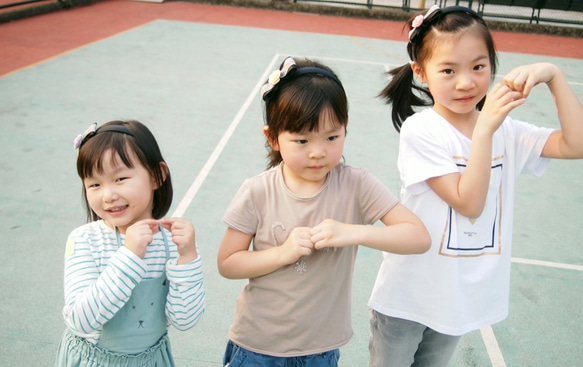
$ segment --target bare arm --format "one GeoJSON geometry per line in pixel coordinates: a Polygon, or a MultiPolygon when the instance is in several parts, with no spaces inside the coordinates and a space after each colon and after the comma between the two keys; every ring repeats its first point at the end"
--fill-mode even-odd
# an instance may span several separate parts
{"type": "Polygon", "coordinates": [[[227,229],[219,249],[217,258],[218,264],[218,269],[221,275],[230,279],[237,279],[254,278],[268,274],[286,265],[293,264],[302,256],[311,254],[313,245],[309,237],[309,228],[302,227],[294,228],[282,246],[275,246],[269,249],[260,251],[249,251],[249,249],[253,236],[236,230],[231,228],[227,229]]]}
{"type": "Polygon", "coordinates": [[[547,141],[541,155],[550,158],[561,158],[566,159],[583,158],[583,107],[569,85],[563,73],[556,65],[548,63],[539,63],[516,68],[506,75],[504,82],[512,88],[523,93],[526,98],[534,86],[540,83],[546,83],[554,99],[557,110],[561,128],[553,133],[547,141]]]}
{"type": "MultiPolygon", "coordinates": [[[[484,208],[489,185],[492,161],[492,152],[493,136],[511,110],[521,105],[525,102],[521,92],[515,91],[503,84],[496,84],[488,94],[482,110],[479,114],[471,135],[472,142],[470,154],[463,174],[454,173],[428,179],[427,183],[434,192],[452,208],[466,217],[475,218],[480,216],[484,208]]],[[[471,120],[466,123],[471,124],[471,120]]]]}
{"type": "Polygon", "coordinates": [[[398,204],[380,219],[386,226],[357,225],[345,224],[329,219],[325,220],[311,230],[311,239],[316,249],[328,247],[338,247],[351,246],[360,244],[372,248],[399,254],[416,254],[425,252],[430,248],[431,239],[424,225],[417,216],[402,204],[398,204]]]}

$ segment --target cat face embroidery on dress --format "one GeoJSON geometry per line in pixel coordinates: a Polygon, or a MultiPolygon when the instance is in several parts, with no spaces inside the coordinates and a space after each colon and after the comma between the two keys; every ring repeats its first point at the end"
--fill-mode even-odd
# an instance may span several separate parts
{"type": "MultiPolygon", "coordinates": [[[[138,324],[137,328],[144,328],[144,320],[138,320],[138,324]]],[[[132,305],[132,310],[136,310],[140,310],[140,306],[136,305],[132,305]]],[[[154,306],[154,302],[150,302],[144,307],[148,307],[151,308],[154,306]]],[[[137,312],[139,311],[135,311],[137,312]]]]}

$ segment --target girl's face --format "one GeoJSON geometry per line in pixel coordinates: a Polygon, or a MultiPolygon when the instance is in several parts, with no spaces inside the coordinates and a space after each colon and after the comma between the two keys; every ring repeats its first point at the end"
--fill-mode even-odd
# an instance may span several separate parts
{"type": "Polygon", "coordinates": [[[94,212],[110,227],[116,227],[124,235],[127,228],[139,220],[152,218],[153,197],[156,186],[154,180],[146,169],[139,162],[136,156],[132,152],[131,157],[134,167],[128,167],[123,163],[118,155],[110,150],[105,153],[102,162],[104,172],[98,173],[96,169],[90,177],[86,177],[83,181],[89,205],[94,212]]]}
{"type": "Polygon", "coordinates": [[[280,152],[284,164],[283,171],[285,183],[290,190],[299,195],[305,197],[313,195],[319,191],[326,179],[328,172],[338,164],[342,156],[346,132],[345,126],[334,121],[335,116],[325,109],[321,112],[318,131],[295,133],[287,131],[280,132],[276,141],[269,141],[272,149],[280,152]]]}
{"type": "Polygon", "coordinates": [[[491,80],[491,69],[488,51],[485,41],[478,35],[477,31],[470,31],[461,36],[444,34],[438,35],[441,39],[435,40],[437,45],[430,56],[422,65],[415,62],[412,66],[417,77],[421,82],[426,83],[434,99],[433,109],[455,126],[457,122],[461,123],[474,120],[470,119],[477,116],[476,106],[487,93],[491,80]]]}

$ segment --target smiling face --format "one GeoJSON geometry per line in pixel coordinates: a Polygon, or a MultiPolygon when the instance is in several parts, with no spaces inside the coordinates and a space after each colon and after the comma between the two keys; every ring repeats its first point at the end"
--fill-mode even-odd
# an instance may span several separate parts
{"type": "Polygon", "coordinates": [[[108,226],[117,228],[123,235],[129,226],[140,220],[152,218],[153,194],[156,188],[154,180],[146,169],[140,163],[132,152],[131,159],[133,167],[126,166],[117,154],[113,155],[112,151],[108,150],[103,156],[101,170],[94,169],[92,174],[83,180],[87,198],[90,207],[108,226]]]}
{"type": "Polygon", "coordinates": [[[476,106],[486,94],[490,85],[492,73],[488,49],[485,40],[475,31],[471,30],[460,35],[452,34],[443,34],[436,36],[440,39],[434,43],[436,45],[431,54],[422,64],[414,62],[412,66],[417,77],[421,82],[426,83],[434,99],[433,109],[454,125],[470,121],[474,121],[477,116],[476,106]]]}
{"type": "Polygon", "coordinates": [[[337,122],[333,113],[326,107],[321,113],[318,128],[314,130],[296,133],[287,131],[280,132],[276,141],[269,141],[272,149],[280,152],[284,164],[283,168],[284,180],[289,189],[301,196],[310,196],[316,193],[323,185],[329,172],[338,164],[342,156],[346,132],[346,128],[337,122]]]}

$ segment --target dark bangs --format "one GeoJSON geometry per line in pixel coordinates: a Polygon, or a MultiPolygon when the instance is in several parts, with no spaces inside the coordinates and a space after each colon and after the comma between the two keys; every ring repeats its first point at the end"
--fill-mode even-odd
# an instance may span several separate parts
{"type": "MultiPolygon", "coordinates": [[[[82,180],[96,173],[103,173],[103,158],[108,151],[112,152],[112,164],[118,164],[122,163],[126,166],[131,168],[140,163],[150,174],[157,186],[153,196],[153,209],[152,216],[156,219],[162,218],[170,208],[173,196],[173,190],[169,168],[166,176],[160,164],[165,162],[154,136],[146,126],[137,121],[129,121],[111,121],[101,126],[121,125],[128,129],[131,135],[112,131],[99,131],[93,136],[86,140],[79,150],[77,161],[77,173],[82,180]]],[[[99,218],[88,205],[85,186],[82,191],[84,202],[87,207],[88,220],[93,221],[99,218]]]]}
{"type": "Polygon", "coordinates": [[[334,121],[342,126],[346,126],[348,122],[348,115],[347,100],[344,90],[335,82],[329,78],[321,75],[308,74],[297,77],[292,83],[285,83],[279,92],[279,96],[268,104],[266,110],[266,120],[270,130],[276,137],[282,130],[297,133],[308,131],[317,131],[322,111],[327,110],[335,117],[334,121]]]}
{"type": "Polygon", "coordinates": [[[79,176],[82,180],[92,176],[94,172],[101,174],[103,173],[103,159],[106,152],[111,150],[111,164],[120,164],[117,161],[118,155],[124,165],[131,168],[135,166],[130,158],[127,150],[128,146],[129,135],[109,132],[95,135],[86,142],[80,150],[77,161],[77,171],[79,176]]]}

